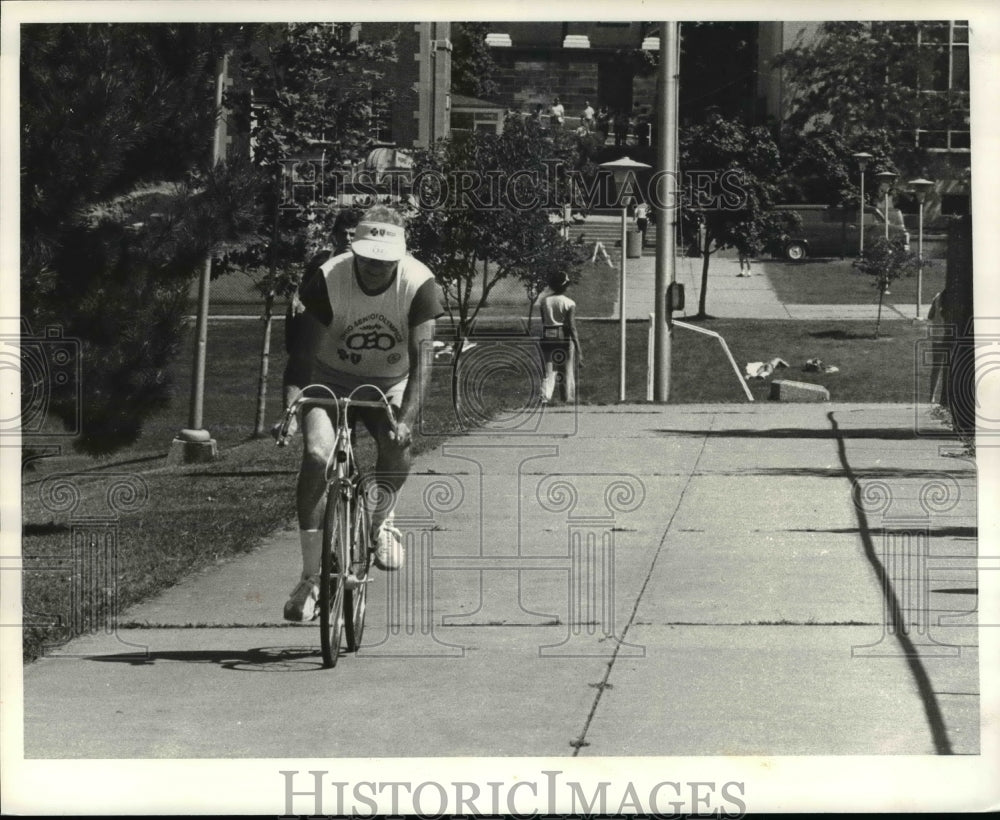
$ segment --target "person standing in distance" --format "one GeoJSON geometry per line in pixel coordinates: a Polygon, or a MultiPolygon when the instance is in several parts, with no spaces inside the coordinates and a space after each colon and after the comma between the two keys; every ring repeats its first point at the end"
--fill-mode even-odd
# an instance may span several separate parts
{"type": "Polygon", "coordinates": [[[565,115],[565,110],[558,97],[555,97],[550,110],[550,114],[552,123],[560,126],[563,124],[565,115]]]}
{"type": "MultiPolygon", "coordinates": [[[[358,408],[354,411],[374,437],[378,452],[371,486],[374,491],[371,534],[377,566],[384,570],[398,570],[404,562],[401,534],[392,524],[392,509],[411,468],[411,430],[419,414],[430,380],[430,368],[421,366],[421,349],[432,342],[436,319],[443,313],[438,287],[431,270],[407,253],[403,216],[385,204],[371,207],[359,222],[350,252],[329,258],[301,290],[300,299],[322,328],[311,341],[311,383],[324,384],[343,397],[364,383],[380,387],[394,407],[397,424],[393,429],[382,410],[358,408]]],[[[333,423],[327,409],[314,407],[305,412],[302,422],[304,446],[296,493],[302,557],[302,575],[284,608],[285,620],[309,621],[316,615],[321,552],[321,524],[326,490],[325,469],[336,440],[333,423]]],[[[370,400],[378,395],[357,393],[355,399],[370,400]]]]}
{"type": "Polygon", "coordinates": [[[641,244],[645,247],[645,238],[648,225],[648,220],[649,206],[641,200],[636,204],[635,211],[636,226],[641,234],[641,244]]]}
{"type": "Polygon", "coordinates": [[[576,398],[576,367],[582,367],[582,352],[575,322],[576,302],[564,293],[569,285],[569,277],[565,272],[553,276],[546,293],[539,299],[539,307],[542,324],[542,335],[540,345],[543,373],[541,404],[546,405],[552,401],[557,380],[561,381],[561,399],[566,402],[574,402],[576,398]]]}

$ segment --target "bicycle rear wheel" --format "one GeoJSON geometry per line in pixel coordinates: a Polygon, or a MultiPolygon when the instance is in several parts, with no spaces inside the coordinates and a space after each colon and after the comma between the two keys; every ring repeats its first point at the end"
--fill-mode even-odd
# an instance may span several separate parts
{"type": "Polygon", "coordinates": [[[346,585],[344,603],[344,621],[347,650],[355,653],[361,644],[364,628],[369,573],[373,556],[370,545],[370,517],[362,477],[356,471],[352,485],[351,519],[350,534],[350,569],[346,585]]]}
{"type": "Polygon", "coordinates": [[[328,493],[324,516],[323,529],[319,604],[320,609],[321,647],[324,666],[330,668],[335,666],[338,659],[344,627],[345,578],[341,568],[344,564],[344,557],[348,526],[344,500],[339,492],[331,488],[328,493]]]}

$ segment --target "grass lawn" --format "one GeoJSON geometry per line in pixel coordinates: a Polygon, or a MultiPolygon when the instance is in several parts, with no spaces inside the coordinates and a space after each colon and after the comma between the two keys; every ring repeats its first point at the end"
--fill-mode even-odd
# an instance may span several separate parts
{"type": "MultiPolygon", "coordinates": [[[[773,320],[714,319],[699,325],[723,335],[742,373],[747,362],[782,358],[789,366],[772,377],[821,384],[829,389],[832,401],[905,402],[914,398],[917,343],[926,337],[926,328],[904,321],[882,322],[879,340],[873,340],[873,324],[852,321],[810,322],[773,320]],[[804,372],[801,367],[813,357],[840,368],[838,373],[804,372]]],[[[675,327],[673,336],[670,403],[713,402],[747,402],[746,396],[718,341],[685,328],[675,327]]],[[[585,322],[580,325],[586,365],[580,376],[580,402],[588,404],[614,403],[618,399],[619,331],[617,322],[585,322]]],[[[630,401],[644,401],[646,396],[647,352],[647,322],[629,322],[627,330],[626,398],[630,401]]],[[[756,401],[767,401],[770,389],[770,380],[748,382],[756,401]]]]}
{"type": "MultiPolygon", "coordinates": [[[[24,657],[37,658],[44,643],[58,643],[72,636],[74,619],[94,617],[73,608],[74,585],[79,591],[83,569],[72,560],[78,517],[106,515],[110,474],[124,474],[148,490],[148,499],[104,530],[114,539],[113,587],[119,610],[176,583],[191,572],[254,550],[269,533],[293,526],[295,478],[299,459],[299,445],[278,449],[270,439],[253,439],[261,322],[245,320],[210,323],[203,426],[218,440],[219,458],[208,464],[167,466],[164,458],[176,433],[187,424],[193,333],[189,329],[186,346],[174,364],[175,401],[169,409],[148,420],[138,443],[108,458],[96,459],[73,454],[68,439],[53,437],[28,442],[38,454],[48,447],[62,447],[62,454],[29,462],[22,480],[25,630],[24,657]],[[74,513],[51,511],[42,498],[45,476],[66,473],[81,499],[74,513]]],[[[881,340],[872,341],[870,325],[854,322],[813,323],[749,320],[713,320],[704,325],[724,335],[741,370],[746,362],[781,357],[791,365],[781,376],[825,384],[837,401],[907,401],[913,397],[914,347],[925,331],[906,322],[883,322],[881,340]],[[814,356],[841,368],[838,374],[801,373],[801,363],[814,356]]],[[[451,367],[444,361],[434,369],[431,394],[414,443],[417,454],[492,413],[527,406],[537,388],[531,375],[538,357],[532,339],[500,335],[481,341],[476,356],[468,358],[466,413],[461,424],[450,401],[451,367]]],[[[717,341],[678,327],[673,343],[672,403],[747,401],[717,341]]],[[[588,320],[580,323],[586,365],[580,376],[580,402],[587,404],[614,404],[618,395],[618,323],[588,320]]],[[[646,322],[628,324],[628,397],[635,402],[645,400],[646,358],[646,322]]],[[[284,360],[280,323],[276,323],[269,380],[268,423],[279,415],[280,383],[284,360]]],[[[768,384],[754,382],[754,396],[766,401],[768,384]]],[[[290,577],[298,559],[289,556],[290,577]]],[[[370,458],[372,444],[362,441],[370,458]]]]}
{"type": "MultiPolygon", "coordinates": [[[[874,278],[861,273],[852,266],[852,260],[831,259],[827,260],[811,260],[799,263],[771,260],[763,262],[759,265],[765,272],[780,301],[787,304],[877,304],[878,295],[874,283],[874,278]]],[[[926,261],[922,279],[922,311],[926,316],[926,310],[933,296],[943,288],[945,279],[945,260],[935,259],[926,261]]],[[[893,283],[886,302],[898,305],[916,306],[917,277],[901,278],[893,283]]]]}
{"type": "MultiPolygon", "coordinates": [[[[112,475],[125,475],[133,486],[145,487],[149,498],[101,532],[115,539],[114,589],[119,610],[178,582],[185,574],[255,549],[270,532],[294,524],[294,489],[301,449],[299,438],[286,448],[277,448],[271,438],[253,438],[262,323],[251,320],[211,322],[208,337],[203,425],[217,441],[220,456],[209,464],[168,466],[165,462],[173,437],[187,425],[194,333],[189,328],[184,349],[173,365],[174,399],[170,408],[146,421],[140,441],[112,456],[98,460],[73,453],[69,439],[52,436],[27,442],[38,455],[50,448],[61,448],[60,456],[32,459],[23,473],[22,494],[25,629],[24,658],[38,657],[44,643],[58,643],[72,637],[74,621],[96,617],[95,607],[82,600],[85,612],[73,608],[74,586],[79,590],[82,570],[73,560],[75,529],[80,517],[108,515],[107,495],[112,475]],[[45,477],[58,473],[66,475],[80,499],[74,511],[54,512],[51,492],[45,505],[45,477]]],[[[463,419],[468,426],[486,411],[501,411],[508,406],[523,406],[532,390],[522,371],[525,350],[518,356],[496,356],[499,365],[479,368],[476,382],[477,400],[463,419]]],[[[431,395],[415,435],[414,449],[417,454],[462,428],[450,402],[450,367],[445,363],[434,369],[431,395]]],[[[280,413],[281,377],[285,361],[281,323],[275,322],[267,404],[267,427],[280,413]]],[[[372,460],[372,442],[362,435],[359,444],[363,459],[372,460]]],[[[290,579],[296,559],[290,556],[290,579]]]]}
{"type": "Polygon", "coordinates": [[[566,292],[577,302],[577,314],[581,316],[598,317],[613,317],[617,300],[619,284],[619,275],[618,268],[611,268],[605,262],[601,261],[595,264],[586,263],[581,267],[579,280],[566,292]]]}

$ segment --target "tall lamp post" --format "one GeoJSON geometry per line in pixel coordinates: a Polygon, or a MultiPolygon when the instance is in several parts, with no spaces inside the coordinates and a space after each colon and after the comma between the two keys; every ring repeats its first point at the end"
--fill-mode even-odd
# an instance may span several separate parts
{"type": "Polygon", "coordinates": [[[909,185],[915,194],[919,204],[918,229],[918,270],[915,320],[919,322],[922,318],[922,282],[923,260],[923,220],[925,199],[927,194],[934,185],[933,181],[922,178],[910,180],[909,185]]]}
{"type": "Polygon", "coordinates": [[[890,196],[889,196],[893,181],[898,175],[890,171],[881,171],[875,175],[879,183],[879,187],[884,196],[885,239],[889,240],[889,212],[890,196]]]}
{"type": "Polygon", "coordinates": [[[864,204],[865,200],[864,193],[865,188],[864,181],[865,177],[864,175],[867,164],[873,157],[870,153],[860,152],[852,155],[858,163],[860,170],[860,187],[859,210],[859,256],[863,256],[864,244],[864,204]]]}
{"type": "MultiPolygon", "coordinates": [[[[210,281],[212,258],[209,253],[204,262],[199,282],[198,310],[196,322],[196,338],[189,409],[188,427],[181,430],[173,440],[168,456],[171,461],[190,462],[211,461],[217,457],[217,443],[203,426],[204,384],[205,380],[210,281]]],[[[216,69],[215,103],[216,115],[212,146],[213,167],[224,161],[226,156],[227,123],[223,108],[224,91],[228,83],[229,53],[218,58],[216,69]]]]}
{"type": "Polygon", "coordinates": [[[674,301],[678,291],[676,283],[676,236],[678,204],[678,117],[681,23],[674,21],[664,21],[659,23],[660,35],[658,45],[662,45],[659,57],[657,103],[659,118],[657,137],[657,172],[661,171],[656,193],[662,216],[656,238],[656,257],[654,299],[653,377],[653,401],[668,402],[670,392],[672,345],[672,311],[680,306],[674,301]]]}
{"type": "Polygon", "coordinates": [[[625,309],[626,287],[627,225],[627,204],[621,194],[629,178],[636,170],[651,168],[647,164],[635,161],[626,156],[617,160],[603,163],[599,167],[612,171],[616,186],[617,198],[621,207],[621,248],[619,298],[620,350],[619,401],[624,402],[626,390],[626,314],[625,309]]]}

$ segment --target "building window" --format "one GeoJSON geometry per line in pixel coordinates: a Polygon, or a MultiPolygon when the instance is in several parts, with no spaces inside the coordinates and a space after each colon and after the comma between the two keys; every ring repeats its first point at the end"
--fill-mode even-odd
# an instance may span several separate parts
{"type": "MultiPolygon", "coordinates": [[[[954,94],[968,96],[969,82],[968,21],[924,21],[917,24],[916,39],[917,48],[928,58],[921,61],[919,83],[924,94],[954,94]]],[[[933,151],[968,151],[970,146],[969,115],[967,99],[965,104],[949,116],[947,121],[934,123],[932,128],[919,130],[916,135],[918,144],[933,151]]]]}
{"type": "Polygon", "coordinates": [[[500,111],[457,111],[453,110],[451,114],[451,129],[455,131],[475,131],[495,134],[502,132],[502,123],[500,111]]]}
{"type": "Polygon", "coordinates": [[[951,87],[958,89],[967,89],[969,85],[969,60],[968,45],[955,45],[952,47],[951,58],[951,87]]]}
{"type": "Polygon", "coordinates": [[[374,90],[372,94],[370,128],[371,137],[378,142],[393,142],[392,122],[391,95],[384,94],[374,90]]]}

